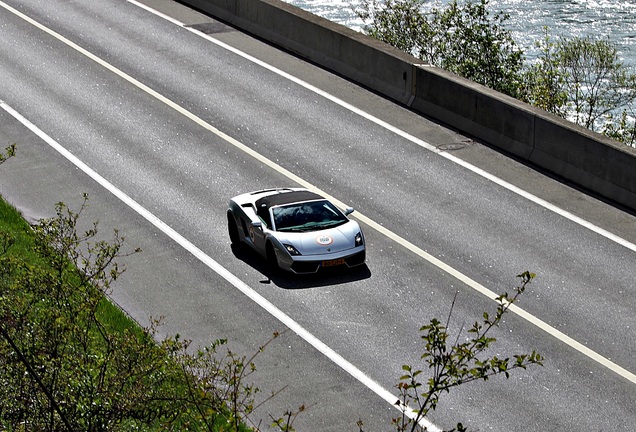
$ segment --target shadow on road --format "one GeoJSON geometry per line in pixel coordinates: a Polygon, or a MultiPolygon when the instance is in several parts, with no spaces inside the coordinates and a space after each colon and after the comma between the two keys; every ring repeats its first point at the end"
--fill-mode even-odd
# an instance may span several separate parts
{"type": "Polygon", "coordinates": [[[243,261],[264,275],[260,283],[265,284],[272,284],[285,289],[303,289],[344,284],[370,278],[372,273],[366,264],[352,268],[344,266],[325,269],[321,269],[317,274],[301,275],[290,273],[277,269],[268,268],[266,261],[250,248],[238,245],[232,245],[232,251],[235,257],[243,261]]]}

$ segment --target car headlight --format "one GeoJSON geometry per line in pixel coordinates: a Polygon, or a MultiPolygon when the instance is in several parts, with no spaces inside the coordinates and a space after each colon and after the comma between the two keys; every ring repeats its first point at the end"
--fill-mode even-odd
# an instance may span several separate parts
{"type": "Polygon", "coordinates": [[[364,240],[363,236],[361,232],[358,232],[355,236],[355,247],[361,246],[364,244],[364,240]]]}
{"type": "Polygon", "coordinates": [[[299,251],[293,246],[288,244],[283,244],[283,245],[289,254],[293,256],[301,255],[299,251]]]}

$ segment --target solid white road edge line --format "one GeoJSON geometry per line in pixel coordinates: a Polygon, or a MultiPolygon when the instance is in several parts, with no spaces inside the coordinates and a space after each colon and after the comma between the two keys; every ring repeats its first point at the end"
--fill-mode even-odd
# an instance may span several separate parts
{"type": "Polygon", "coordinates": [[[173,18],[135,0],[127,0],[128,2],[146,10],[207,40],[226,50],[231,52],[280,76],[285,78],[330,101],[425,149],[435,153],[517,194],[530,201],[535,203],[625,247],[636,252],[636,245],[559,207],[501,179],[445,151],[440,150],[434,146],[342,100],[300,79],[220,41],[211,36],[189,26],[173,18]]]}
{"type": "MultiPolygon", "coordinates": [[[[308,182],[231,137],[215,128],[194,114],[98,57],[57,33],[11,7],[0,1],[1,6],[38,28],[71,47],[145,92],[149,94],[209,131],[300,185],[323,195],[342,208],[347,207],[344,203],[327,194],[308,182]]],[[[411,243],[360,213],[356,213],[356,218],[391,239],[443,270],[477,291],[494,300],[497,296],[495,293],[411,243]]],[[[510,310],[586,356],[613,371],[624,378],[636,384],[636,375],[614,363],[517,306],[513,305],[510,310]]],[[[211,38],[204,34],[188,28],[215,43],[225,47],[230,51],[249,59],[271,70],[274,68],[250,56],[211,38]]],[[[425,148],[435,149],[434,147],[391,126],[386,125],[392,130],[404,137],[411,137],[414,142],[421,142],[425,148]]],[[[126,0],[154,13],[159,13],[133,0],[126,0]]],[[[295,82],[303,82],[281,71],[282,75],[287,76],[295,82]]],[[[636,251],[636,246],[627,242],[631,249],[636,251]]],[[[316,88],[317,93],[332,97],[316,88]]],[[[356,112],[366,114],[354,107],[350,108],[356,112]]],[[[480,172],[479,168],[473,167],[476,173],[480,172]]],[[[380,120],[376,120],[382,124],[387,124],[380,120]]],[[[184,26],[176,21],[171,19],[171,21],[184,26]]],[[[450,155],[446,155],[449,159],[454,158],[450,155]]],[[[305,83],[308,88],[312,86],[305,83]]],[[[343,106],[348,105],[342,101],[343,106]]],[[[502,184],[507,184],[502,179],[502,184]]]]}
{"type": "MultiPolygon", "coordinates": [[[[30,130],[92,179],[124,203],[215,272],[253,301],[260,306],[333,362],[387,402],[398,409],[398,398],[384,388],[356,367],[282,311],[197,247],[180,234],[103,177],[3,101],[0,99],[0,107],[30,130]]],[[[441,432],[443,431],[425,418],[418,423],[432,432],[441,432]]],[[[407,406],[406,413],[410,418],[416,418],[416,413],[407,406]]]]}

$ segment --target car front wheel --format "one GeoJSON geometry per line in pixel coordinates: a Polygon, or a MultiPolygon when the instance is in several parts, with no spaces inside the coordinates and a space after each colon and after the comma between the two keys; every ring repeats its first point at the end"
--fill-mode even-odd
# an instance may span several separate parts
{"type": "Polygon", "coordinates": [[[274,248],[271,243],[268,242],[266,248],[266,257],[267,267],[269,271],[273,272],[277,272],[279,269],[279,267],[274,248]]]}

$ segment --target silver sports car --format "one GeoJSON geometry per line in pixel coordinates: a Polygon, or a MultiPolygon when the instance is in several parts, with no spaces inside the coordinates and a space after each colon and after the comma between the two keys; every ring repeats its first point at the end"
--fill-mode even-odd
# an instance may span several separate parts
{"type": "Polygon", "coordinates": [[[296,188],[276,188],[241,194],[230,199],[227,213],[229,234],[232,244],[245,243],[265,258],[273,269],[280,268],[296,273],[316,273],[320,268],[345,265],[351,267],[364,264],[366,255],[364,236],[357,222],[349,219],[347,215],[354,211],[349,207],[343,212],[325,198],[306,189],[296,188]]]}

